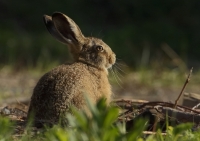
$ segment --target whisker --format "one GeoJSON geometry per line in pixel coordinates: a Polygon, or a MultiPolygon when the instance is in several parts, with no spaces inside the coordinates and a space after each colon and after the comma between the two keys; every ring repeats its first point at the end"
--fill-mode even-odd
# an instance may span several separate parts
{"type": "Polygon", "coordinates": [[[101,29],[97,36],[99,36],[102,31],[102,29],[101,29]]]}
{"type": "Polygon", "coordinates": [[[124,66],[127,67],[127,66],[123,61],[123,59],[116,58],[116,63],[120,64],[120,66],[124,66]]]}
{"type": "Polygon", "coordinates": [[[115,73],[124,78],[124,76],[119,72],[117,66],[116,68],[116,65],[114,69],[115,73]]]}
{"type": "Polygon", "coordinates": [[[123,59],[116,58],[116,60],[120,60],[121,61],[123,59]]]}
{"type": "MultiPolygon", "coordinates": [[[[116,76],[121,83],[122,83],[122,81],[118,74],[119,74],[119,72],[115,69],[113,69],[113,70],[116,75],[116,76]]],[[[121,75],[122,74],[120,74],[120,75],[121,75]]]]}
{"type": "Polygon", "coordinates": [[[128,74],[126,72],[121,69],[119,64],[117,63],[116,62],[114,66],[123,73],[126,74],[128,74]]]}
{"type": "MultiPolygon", "coordinates": [[[[115,73],[113,69],[111,68],[112,75],[113,75],[118,85],[122,88],[123,88],[119,82],[118,79],[119,79],[117,75],[115,75],[115,73]],[[116,76],[117,76],[117,77],[116,78],[116,76]]],[[[120,79],[120,81],[121,81],[121,80],[120,79]]]]}
{"type": "Polygon", "coordinates": [[[91,36],[92,38],[93,35],[93,31],[92,29],[91,36]]]}
{"type": "MultiPolygon", "coordinates": [[[[117,62],[116,62],[119,66],[126,67],[127,67],[127,65],[123,63],[119,63],[119,61],[117,62]]],[[[120,61],[120,62],[121,62],[122,61],[120,61]]]]}

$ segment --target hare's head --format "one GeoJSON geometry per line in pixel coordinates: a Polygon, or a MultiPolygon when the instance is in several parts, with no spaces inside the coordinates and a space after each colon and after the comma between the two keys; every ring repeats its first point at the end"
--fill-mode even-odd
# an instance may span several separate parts
{"type": "Polygon", "coordinates": [[[44,15],[44,21],[47,28],[51,35],[61,42],[68,45],[75,60],[76,61],[80,61],[101,69],[107,69],[111,67],[115,62],[116,58],[114,53],[108,45],[106,44],[100,39],[92,37],[85,37],[76,23],[71,19],[67,16],[61,13],[57,12],[50,16],[44,15]]]}

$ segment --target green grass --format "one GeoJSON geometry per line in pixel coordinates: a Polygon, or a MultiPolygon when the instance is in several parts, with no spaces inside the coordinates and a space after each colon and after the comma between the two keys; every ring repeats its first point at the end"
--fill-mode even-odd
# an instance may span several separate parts
{"type": "Polygon", "coordinates": [[[147,136],[142,133],[145,129],[147,122],[146,120],[142,119],[139,120],[130,131],[126,131],[124,122],[118,122],[117,117],[118,119],[119,109],[112,106],[107,108],[103,99],[95,106],[89,103],[89,107],[93,118],[90,118],[83,112],[73,109],[74,116],[68,114],[67,116],[69,123],[69,127],[63,127],[56,125],[51,128],[47,128],[43,131],[38,132],[35,136],[32,137],[31,130],[32,129],[28,126],[26,129],[24,134],[20,137],[15,137],[15,139],[12,135],[15,127],[8,119],[4,117],[0,117],[0,140],[5,141],[13,140],[13,139],[20,141],[36,140],[53,141],[111,141],[181,141],[200,141],[200,132],[196,131],[195,132],[191,131],[193,125],[189,123],[181,124],[175,127],[168,126],[166,131],[166,135],[162,135],[160,130],[158,129],[155,135],[151,135],[147,136]]]}

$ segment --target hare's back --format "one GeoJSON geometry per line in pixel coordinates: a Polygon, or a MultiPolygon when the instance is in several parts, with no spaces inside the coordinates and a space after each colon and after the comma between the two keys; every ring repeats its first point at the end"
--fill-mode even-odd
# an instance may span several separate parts
{"type": "Polygon", "coordinates": [[[76,84],[76,88],[79,82],[80,84],[84,76],[85,75],[82,75],[87,73],[87,71],[83,65],[79,64],[75,63],[77,64],[67,64],[61,65],[53,69],[49,72],[44,75],[39,81],[35,89],[39,88],[40,90],[38,91],[52,92],[56,94],[59,92],[68,92],[68,90],[74,89],[74,88],[76,84]]]}
{"type": "Polygon", "coordinates": [[[50,116],[48,115],[53,115],[57,118],[59,116],[61,111],[66,111],[66,108],[70,106],[70,105],[74,105],[72,100],[76,95],[80,93],[80,88],[83,87],[81,83],[83,79],[83,71],[86,71],[85,70],[81,64],[72,64],[70,65],[62,65],[55,68],[41,77],[36,86],[34,89],[33,94],[31,98],[31,101],[29,111],[35,111],[36,117],[39,117],[44,118],[45,115],[50,116]]]}

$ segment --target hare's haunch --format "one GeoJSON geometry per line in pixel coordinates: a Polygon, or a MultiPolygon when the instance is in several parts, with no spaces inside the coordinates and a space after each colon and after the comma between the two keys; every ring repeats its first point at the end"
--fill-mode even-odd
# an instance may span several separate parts
{"type": "Polygon", "coordinates": [[[37,84],[34,89],[28,113],[28,117],[33,115],[35,121],[50,123],[58,123],[59,119],[69,111],[69,107],[73,106],[79,109],[87,111],[85,99],[85,95],[95,104],[101,97],[105,97],[108,103],[110,102],[111,94],[112,94],[110,85],[107,77],[108,73],[107,69],[111,67],[115,62],[116,58],[114,53],[109,46],[100,39],[92,37],[86,37],[82,34],[80,29],[72,19],[65,15],[61,13],[56,12],[51,16],[44,15],[44,21],[47,28],[51,35],[61,42],[67,44],[74,58],[74,63],[68,64],[64,64],[54,68],[49,72],[42,76],[37,84]]]}

